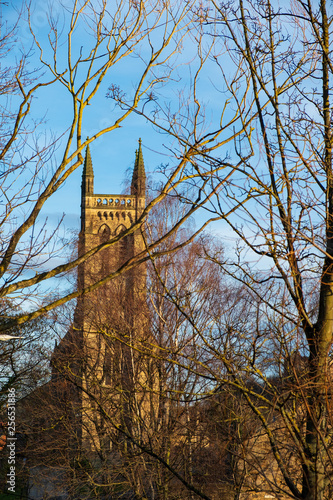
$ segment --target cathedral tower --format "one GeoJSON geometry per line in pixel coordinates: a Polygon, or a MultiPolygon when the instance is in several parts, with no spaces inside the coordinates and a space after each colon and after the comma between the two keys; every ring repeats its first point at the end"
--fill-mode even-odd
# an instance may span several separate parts
{"type": "MultiPolygon", "coordinates": [[[[110,422],[106,422],[95,406],[94,399],[109,413],[110,419],[127,428],[131,426],[131,414],[133,407],[137,405],[138,394],[137,385],[143,384],[145,379],[144,371],[136,345],[146,334],[146,277],[145,266],[141,265],[107,282],[94,291],[79,297],[76,309],[72,336],[80,351],[74,356],[79,362],[75,371],[83,388],[80,396],[82,416],[82,441],[84,448],[99,452],[104,447],[109,448],[111,442],[117,440],[110,430],[110,422]]],[[[138,220],[145,207],[145,189],[146,179],[140,139],[136,153],[130,195],[104,193],[100,194],[94,193],[94,174],[90,148],[87,147],[83,170],[81,190],[81,228],[79,236],[79,256],[102,243],[109,241],[125,232],[138,220]]],[[[82,289],[108,276],[144,249],[144,241],[142,233],[140,229],[121,238],[115,243],[100,251],[80,265],[78,271],[78,288],[82,289]]]]}
{"type": "MultiPolygon", "coordinates": [[[[89,145],[87,148],[83,171],[81,189],[81,229],[79,237],[79,255],[85,253],[99,244],[119,235],[136,222],[142,213],[145,206],[145,185],[146,179],[140,138],[138,150],[136,152],[130,195],[108,194],[94,194],[94,173],[89,145]]],[[[143,250],[143,241],[141,233],[137,231],[128,236],[116,244],[103,251],[98,258],[94,257],[80,266],[79,271],[79,287],[82,289],[111,272],[116,270],[118,265],[143,250]]]]}

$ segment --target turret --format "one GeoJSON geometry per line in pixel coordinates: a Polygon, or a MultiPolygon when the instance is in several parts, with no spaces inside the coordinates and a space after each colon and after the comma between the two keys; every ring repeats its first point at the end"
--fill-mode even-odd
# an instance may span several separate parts
{"type": "Polygon", "coordinates": [[[141,139],[139,139],[139,148],[136,152],[136,156],[131,186],[131,195],[135,195],[139,198],[140,197],[145,197],[146,183],[146,179],[145,170],[142,152],[141,143],[141,139]]]}
{"type": "Polygon", "coordinates": [[[86,231],[87,228],[85,227],[86,221],[86,210],[91,204],[91,197],[94,192],[94,175],[91,156],[89,144],[86,149],[86,153],[84,163],[82,176],[81,191],[81,231],[86,231]]]}
{"type": "Polygon", "coordinates": [[[81,186],[82,192],[82,202],[83,200],[84,196],[93,194],[94,190],[94,176],[91,156],[90,149],[89,144],[86,149],[86,155],[85,157],[82,178],[82,182],[81,186]]]}

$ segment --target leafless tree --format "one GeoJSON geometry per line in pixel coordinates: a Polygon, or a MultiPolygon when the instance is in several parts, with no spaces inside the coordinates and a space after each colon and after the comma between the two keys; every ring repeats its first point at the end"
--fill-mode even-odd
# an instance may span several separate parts
{"type": "MultiPolygon", "coordinates": [[[[28,278],[25,273],[44,249],[45,243],[32,233],[32,245],[25,237],[30,235],[45,202],[82,162],[82,150],[87,144],[119,126],[134,111],[171,136],[178,161],[173,169],[164,168],[165,183],[128,234],[140,228],[149,213],[168,195],[177,196],[185,209],[179,218],[167,224],[165,232],[149,240],[144,251],[95,284],[35,307],[32,312],[2,321],[2,331],[33,319],[83,292],[93,291],[107,281],[149,260],[158,280],[151,289],[155,297],[155,334],[162,337],[149,355],[166,380],[174,383],[163,403],[167,407],[178,390],[182,399],[174,406],[183,409],[205,396],[213,402],[218,392],[228,391],[247,404],[253,415],[253,430],[232,452],[241,459],[237,467],[245,489],[307,500],[322,500],[331,496],[331,438],[332,234],[331,29],[330,7],[323,0],[287,3],[275,8],[269,1],[221,3],[212,1],[207,5],[170,4],[125,3],[110,15],[104,3],[98,16],[89,3],[74,4],[65,46],[74,47],[75,28],[83,15],[95,39],[91,48],[75,57],[71,52],[65,69],[56,61],[60,50],[60,33],[51,20],[50,47],[56,58],[48,60],[36,36],[42,63],[51,76],[36,84],[29,82],[32,75],[14,72],[13,83],[22,103],[12,114],[13,122],[3,149],[3,161],[10,166],[3,178],[5,187],[18,172],[27,172],[27,164],[13,148],[14,138],[23,137],[22,120],[26,120],[31,96],[42,87],[62,84],[72,101],[73,114],[66,137],[63,158],[50,177],[42,174],[50,149],[35,149],[32,175],[9,201],[3,216],[4,232],[1,269],[6,280],[1,292],[3,297],[21,292],[73,268],[102,248],[115,244],[124,234],[100,245],[81,257],[28,278]],[[113,124],[82,142],[81,131],[86,105],[92,104],[103,78],[121,59],[141,49],[142,67],[134,92],[129,96],[113,83],[107,95],[118,105],[113,124]],[[194,240],[201,227],[186,234],[184,242],[177,235],[181,225],[202,208],[208,215],[202,226],[212,219],[223,220],[237,238],[234,251],[225,254],[207,244],[194,265],[183,274],[166,272],[163,259],[177,268],[178,260],[170,254],[194,240]],[[175,55],[192,20],[190,34],[197,50],[191,65],[191,96],[181,93],[182,103],[176,114],[172,104],[156,99],[157,86],[170,80],[175,55]],[[211,301],[196,293],[199,281],[187,282],[202,261],[208,271],[218,265],[223,272],[224,286],[214,291],[206,283],[204,292],[211,301]],[[209,130],[200,94],[200,79],[208,69],[214,76],[213,87],[220,98],[215,103],[209,130]],[[14,227],[6,224],[22,205],[27,216],[14,227]],[[177,330],[164,337],[172,322],[177,330]],[[17,256],[27,255],[24,265],[17,256]],[[78,68],[88,66],[83,76],[78,68]],[[165,318],[167,308],[173,311],[165,318]],[[147,112],[154,103],[154,112],[147,112]]],[[[146,449],[141,442],[142,452],[158,455],[162,466],[168,468],[158,444],[146,449]]],[[[186,484],[193,484],[190,469],[179,474],[186,484]]],[[[148,357],[148,351],[141,345],[140,356],[148,357]]],[[[140,450],[140,440],[133,444],[140,450]]]]}
{"type": "MultiPolygon", "coordinates": [[[[34,49],[39,55],[39,70],[29,72],[29,54],[24,54],[19,62],[3,71],[2,77],[4,86],[2,124],[2,148],[0,156],[2,163],[1,189],[6,201],[1,216],[2,238],[0,272],[4,281],[0,292],[2,297],[18,297],[23,300],[39,293],[43,296],[43,303],[37,302],[27,312],[2,320],[0,330],[4,331],[38,317],[67,301],[95,289],[103,284],[102,280],[84,290],[45,295],[45,286],[52,279],[74,269],[83,261],[105,247],[116,244],[123,234],[102,243],[85,254],[55,266],[51,257],[61,254],[61,246],[56,230],[48,233],[44,215],[45,205],[83,162],[83,151],[85,147],[105,134],[110,134],[125,123],[127,118],[133,113],[141,114],[157,124],[158,116],[145,111],[148,103],[155,103],[154,92],[171,82],[173,73],[177,68],[177,56],[187,35],[191,32],[193,16],[189,4],[181,2],[121,2],[115,6],[105,2],[75,1],[70,10],[63,7],[58,18],[51,10],[46,16],[49,27],[48,38],[39,38],[33,22],[33,2],[26,12],[34,49]],[[122,61],[134,55],[138,57],[138,69],[134,77],[134,87],[127,92],[114,84],[109,84],[108,96],[120,105],[115,110],[108,126],[97,129],[86,141],[82,137],[82,128],[98,93],[105,92],[105,77],[110,82],[122,61]],[[36,98],[43,92],[48,92],[51,100],[53,89],[57,89],[70,116],[59,135],[53,134],[50,143],[40,135],[45,124],[35,122],[36,98]]],[[[158,196],[150,202],[140,219],[127,232],[132,233],[140,227],[150,210],[170,192],[187,181],[198,180],[195,198],[183,216],[184,221],[196,212],[219,186],[207,189],[210,175],[215,175],[216,166],[212,165],[205,169],[205,177],[197,168],[195,160],[203,148],[209,150],[218,144],[220,129],[208,136],[194,137],[179,141],[176,164],[168,172],[166,181],[158,196]]],[[[147,252],[142,252],[117,271],[102,279],[108,280],[147,259],[147,252]]],[[[4,65],[12,61],[7,54],[7,34],[2,37],[4,65]]],[[[154,252],[158,242],[153,242],[149,251],[154,252]]],[[[178,220],[175,229],[183,222],[178,220]]]]}
{"type": "MultiPolygon", "coordinates": [[[[219,88],[228,109],[237,109],[233,123],[240,133],[234,135],[234,145],[228,144],[229,164],[236,165],[228,182],[223,182],[205,206],[209,216],[213,213],[224,221],[235,237],[235,251],[222,255],[208,247],[204,258],[222,268],[225,286],[230,288],[214,311],[210,309],[210,322],[204,329],[200,322],[203,305],[191,306],[185,285],[178,289],[168,284],[168,276],[160,276],[163,293],[177,308],[181,319],[192,325],[195,342],[195,357],[190,350],[182,350],[174,361],[203,381],[209,377],[212,390],[235,390],[253,414],[253,431],[233,453],[244,461],[239,470],[247,496],[257,492],[309,500],[330,498],[332,494],[331,367],[332,321],[332,216],[331,49],[331,7],[324,2],[294,2],[276,7],[269,2],[241,1],[232,3],[210,2],[206,9],[201,3],[197,9],[197,42],[213,38],[206,61],[199,47],[202,65],[198,74],[204,73],[207,60],[214,75],[214,89],[219,88]]],[[[202,151],[196,159],[196,167],[204,177],[204,164],[226,165],[225,157],[219,159],[219,150],[202,151]]],[[[194,78],[192,103],[199,116],[202,109],[198,80],[194,78]]],[[[184,204],[191,203],[191,191],[183,190],[177,194],[184,204]]],[[[222,180],[219,171],[210,177],[210,186],[216,186],[222,180]]],[[[179,142],[189,140],[183,128],[184,135],[178,134],[179,142]]],[[[221,123],[219,113],[215,123],[221,123]]]]}
{"type": "MultiPolygon", "coordinates": [[[[166,499],[177,498],[181,494],[183,498],[207,498],[212,491],[225,492],[232,480],[227,481],[227,470],[236,468],[230,465],[229,452],[234,444],[228,424],[228,415],[219,416],[219,424],[210,422],[210,418],[223,404],[220,395],[210,402],[217,389],[211,375],[212,367],[223,371],[222,363],[202,352],[203,343],[197,329],[204,330],[219,306],[222,283],[218,267],[205,258],[203,242],[208,242],[211,238],[198,239],[184,246],[193,230],[193,224],[189,223],[172,234],[163,251],[164,256],[150,261],[147,278],[147,293],[132,297],[119,280],[112,280],[107,293],[101,289],[91,295],[89,304],[97,312],[93,316],[94,341],[84,350],[78,340],[79,332],[74,330],[68,333],[52,356],[53,380],[25,400],[31,414],[24,418],[27,441],[26,453],[32,470],[38,470],[39,488],[47,491],[47,485],[53,485],[49,492],[53,494],[57,485],[50,471],[58,471],[59,488],[64,487],[75,499],[79,492],[84,497],[133,495],[166,499]],[[166,253],[167,246],[176,246],[181,249],[176,253],[166,253]],[[211,481],[207,486],[201,483],[208,473],[211,481]],[[199,351],[202,369],[198,369],[199,351]],[[182,306],[186,307],[187,314],[182,313],[182,306]],[[223,432],[224,445],[220,446],[223,432]]],[[[166,234],[185,209],[176,199],[165,200],[156,207],[147,223],[147,245],[161,234],[166,234]]]]}
{"type": "MultiPolygon", "coordinates": [[[[210,2],[206,9],[197,10],[199,29],[220,41],[220,53],[216,43],[213,58],[221,76],[213,81],[239,110],[239,118],[245,126],[230,155],[234,163],[239,159],[242,163],[231,182],[225,184],[214,200],[214,208],[233,232],[237,241],[234,252],[223,259],[207,250],[207,257],[220,266],[232,282],[240,283],[247,289],[251,322],[242,322],[245,311],[238,309],[239,324],[225,322],[213,343],[207,332],[198,328],[206,349],[224,364],[228,376],[214,371],[215,381],[223,386],[235,387],[245,399],[256,420],[256,434],[247,441],[248,449],[244,456],[249,471],[248,490],[307,500],[330,498],[332,489],[331,367],[332,327],[332,158],[331,89],[332,70],[331,57],[331,6],[324,1],[283,3],[277,6],[269,2],[240,1],[231,3],[210,2]]],[[[188,311],[178,303],[183,313],[189,315],[188,311]]]]}

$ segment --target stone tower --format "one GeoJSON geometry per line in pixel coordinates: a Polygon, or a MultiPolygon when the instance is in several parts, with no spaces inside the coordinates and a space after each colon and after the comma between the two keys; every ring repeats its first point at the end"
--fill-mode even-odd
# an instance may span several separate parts
{"type": "MultiPolygon", "coordinates": [[[[145,206],[145,172],[141,146],[141,140],[139,140],[139,147],[136,153],[130,195],[108,194],[94,194],[94,175],[89,145],[87,148],[82,177],[81,194],[81,229],[79,239],[79,254],[83,253],[112,237],[120,234],[138,220],[145,206]]],[[[96,276],[100,279],[116,268],[117,264],[139,253],[143,248],[142,236],[138,232],[127,237],[126,241],[105,251],[99,263],[103,265],[104,269],[96,269],[97,262],[95,258],[83,264],[79,270],[79,286],[83,288],[95,280],[96,276]],[[95,279],[88,276],[91,272],[95,279]]]]}
{"type": "MultiPolygon", "coordinates": [[[[107,281],[95,290],[78,297],[73,326],[55,351],[53,357],[53,366],[56,372],[64,374],[77,388],[77,404],[79,419],[78,432],[83,449],[100,453],[104,449],[107,453],[119,439],[116,435],[120,427],[132,433],[133,412],[136,411],[136,422],[147,398],[139,387],[147,386],[148,368],[142,361],[142,349],[137,346],[144,344],[147,335],[146,276],[145,264],[119,274],[115,279],[107,281]]],[[[140,228],[127,235],[121,235],[138,220],[145,207],[145,189],[146,179],[140,139],[136,153],[130,194],[95,194],[94,189],[94,173],[89,145],[86,150],[81,187],[81,228],[79,236],[79,256],[102,243],[110,241],[119,235],[119,240],[83,262],[78,269],[78,288],[82,290],[116,272],[129,260],[144,250],[144,237],[140,228]]]]}
{"type": "MultiPolygon", "coordinates": [[[[79,256],[102,243],[106,242],[122,233],[136,222],[142,213],[145,206],[145,183],[146,179],[140,138],[135,158],[130,195],[108,194],[94,194],[94,173],[89,145],[87,148],[82,177],[81,194],[81,228],[79,236],[79,256]]],[[[144,248],[144,242],[140,229],[122,238],[116,243],[98,253],[83,263],[78,270],[78,288],[82,289],[104,278],[119,269],[124,262],[141,252],[144,248]]],[[[91,330],[94,323],[103,324],[110,319],[110,313],[103,310],[103,304],[99,304],[97,312],[94,302],[97,296],[110,300],[114,303],[120,296],[120,289],[115,297],[114,284],[114,280],[104,285],[99,291],[91,293],[81,298],[78,305],[81,313],[78,318],[79,328],[87,332],[91,330]],[[93,303],[94,309],[90,308],[93,303]]],[[[131,271],[116,281],[116,287],[121,288],[126,295],[126,301],[128,304],[129,294],[134,301],[145,289],[144,272],[142,268],[139,272],[131,271]]],[[[135,305],[131,304],[132,310],[135,305]]]]}

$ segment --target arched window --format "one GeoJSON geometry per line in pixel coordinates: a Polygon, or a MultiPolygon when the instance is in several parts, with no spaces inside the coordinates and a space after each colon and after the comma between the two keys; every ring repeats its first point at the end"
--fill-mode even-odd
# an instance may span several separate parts
{"type": "Polygon", "coordinates": [[[100,237],[101,242],[109,241],[111,232],[109,226],[105,224],[101,225],[103,226],[100,226],[98,233],[100,237]]]}
{"type": "Polygon", "coordinates": [[[121,224],[116,228],[115,233],[117,235],[118,235],[126,230],[126,227],[122,224],[121,224]]]}

